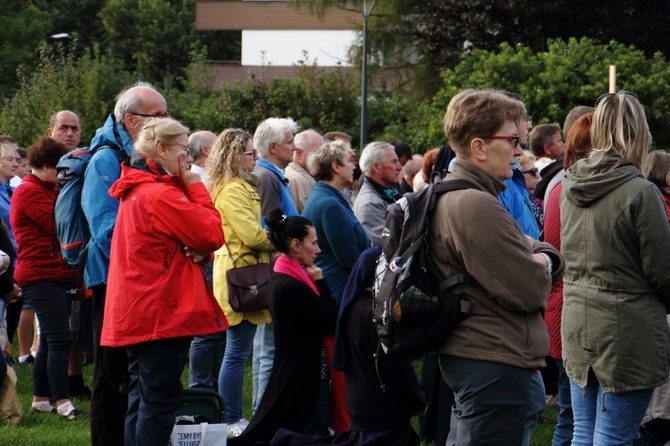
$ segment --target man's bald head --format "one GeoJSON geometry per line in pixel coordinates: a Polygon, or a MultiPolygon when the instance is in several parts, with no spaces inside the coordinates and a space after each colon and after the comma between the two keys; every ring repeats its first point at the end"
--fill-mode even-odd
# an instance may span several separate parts
{"type": "Polygon", "coordinates": [[[54,113],[51,118],[49,128],[47,132],[49,137],[63,144],[71,151],[78,147],[81,139],[81,125],[80,118],[74,112],[67,110],[61,110],[61,111],[54,113]]]}
{"type": "Polygon", "coordinates": [[[170,116],[167,107],[165,99],[151,84],[144,82],[139,82],[134,86],[129,88],[120,93],[117,97],[114,114],[117,123],[121,123],[133,141],[141,129],[145,120],[152,118],[162,118],[170,116]]]}

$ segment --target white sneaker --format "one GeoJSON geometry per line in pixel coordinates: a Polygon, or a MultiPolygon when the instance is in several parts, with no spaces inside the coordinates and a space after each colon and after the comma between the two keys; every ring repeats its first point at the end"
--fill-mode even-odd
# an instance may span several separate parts
{"type": "Polygon", "coordinates": [[[242,417],[240,420],[234,423],[227,425],[227,437],[232,438],[240,436],[247,427],[249,425],[249,421],[242,417]]]}

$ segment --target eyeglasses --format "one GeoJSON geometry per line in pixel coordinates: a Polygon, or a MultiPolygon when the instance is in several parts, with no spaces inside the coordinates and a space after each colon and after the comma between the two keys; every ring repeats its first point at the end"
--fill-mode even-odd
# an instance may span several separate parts
{"type": "Polygon", "coordinates": [[[596,108],[605,98],[607,98],[612,97],[620,94],[625,95],[629,95],[633,97],[639,102],[639,99],[637,95],[633,92],[628,91],[624,90],[620,90],[619,92],[615,93],[606,93],[598,97],[598,98],[595,103],[596,108]]]}
{"type": "Polygon", "coordinates": [[[488,136],[483,138],[486,139],[498,139],[505,140],[509,141],[512,145],[512,147],[516,147],[519,144],[520,136],[516,135],[507,136],[499,135],[495,135],[493,136],[488,136]]]}
{"type": "Polygon", "coordinates": [[[190,152],[192,150],[190,146],[181,144],[179,143],[174,143],[173,145],[179,146],[185,149],[185,150],[190,152]]]}
{"type": "Polygon", "coordinates": [[[150,118],[167,118],[171,116],[169,112],[161,113],[161,112],[153,114],[146,114],[129,112],[129,114],[137,116],[145,117],[150,118]]]}
{"type": "Polygon", "coordinates": [[[533,176],[534,177],[538,175],[539,171],[539,169],[535,167],[536,168],[529,169],[521,172],[524,174],[529,174],[533,176]]]}
{"type": "Polygon", "coordinates": [[[257,154],[257,150],[256,149],[252,149],[254,150],[242,152],[241,154],[244,155],[250,155],[255,156],[257,154]]]}

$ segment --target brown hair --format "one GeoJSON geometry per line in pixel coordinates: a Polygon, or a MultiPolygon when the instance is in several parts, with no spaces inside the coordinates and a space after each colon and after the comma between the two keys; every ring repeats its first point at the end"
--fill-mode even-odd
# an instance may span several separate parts
{"type": "Polygon", "coordinates": [[[41,137],[38,141],[29,148],[29,162],[32,167],[38,169],[45,167],[50,168],[55,168],[62,156],[69,152],[68,151],[67,147],[49,137],[41,137]]]}
{"type": "Polygon", "coordinates": [[[468,149],[471,141],[475,138],[484,138],[492,135],[502,127],[506,122],[511,121],[515,123],[526,119],[526,111],[522,102],[510,98],[499,92],[492,90],[473,90],[469,89],[459,93],[451,99],[446,111],[443,123],[445,132],[451,146],[458,156],[467,158],[469,153],[468,149]]]}
{"type": "Polygon", "coordinates": [[[565,169],[569,168],[579,160],[588,157],[592,149],[590,129],[592,124],[593,113],[589,113],[579,118],[571,127],[566,140],[565,145],[563,165],[565,169]]]}

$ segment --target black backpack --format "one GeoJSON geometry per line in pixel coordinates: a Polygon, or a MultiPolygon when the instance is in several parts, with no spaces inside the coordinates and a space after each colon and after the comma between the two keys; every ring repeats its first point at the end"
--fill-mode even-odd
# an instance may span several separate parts
{"type": "Polygon", "coordinates": [[[375,282],[373,304],[373,320],[380,341],[377,355],[390,354],[417,356],[437,349],[444,341],[450,330],[470,315],[471,302],[462,294],[472,278],[466,273],[446,279],[437,276],[428,255],[428,244],[426,240],[431,213],[439,196],[449,191],[473,188],[472,184],[464,180],[452,180],[440,182],[440,174],[434,173],[435,179],[423,190],[405,195],[398,202],[388,206],[385,225],[382,235],[383,252],[378,259],[375,282]]]}

